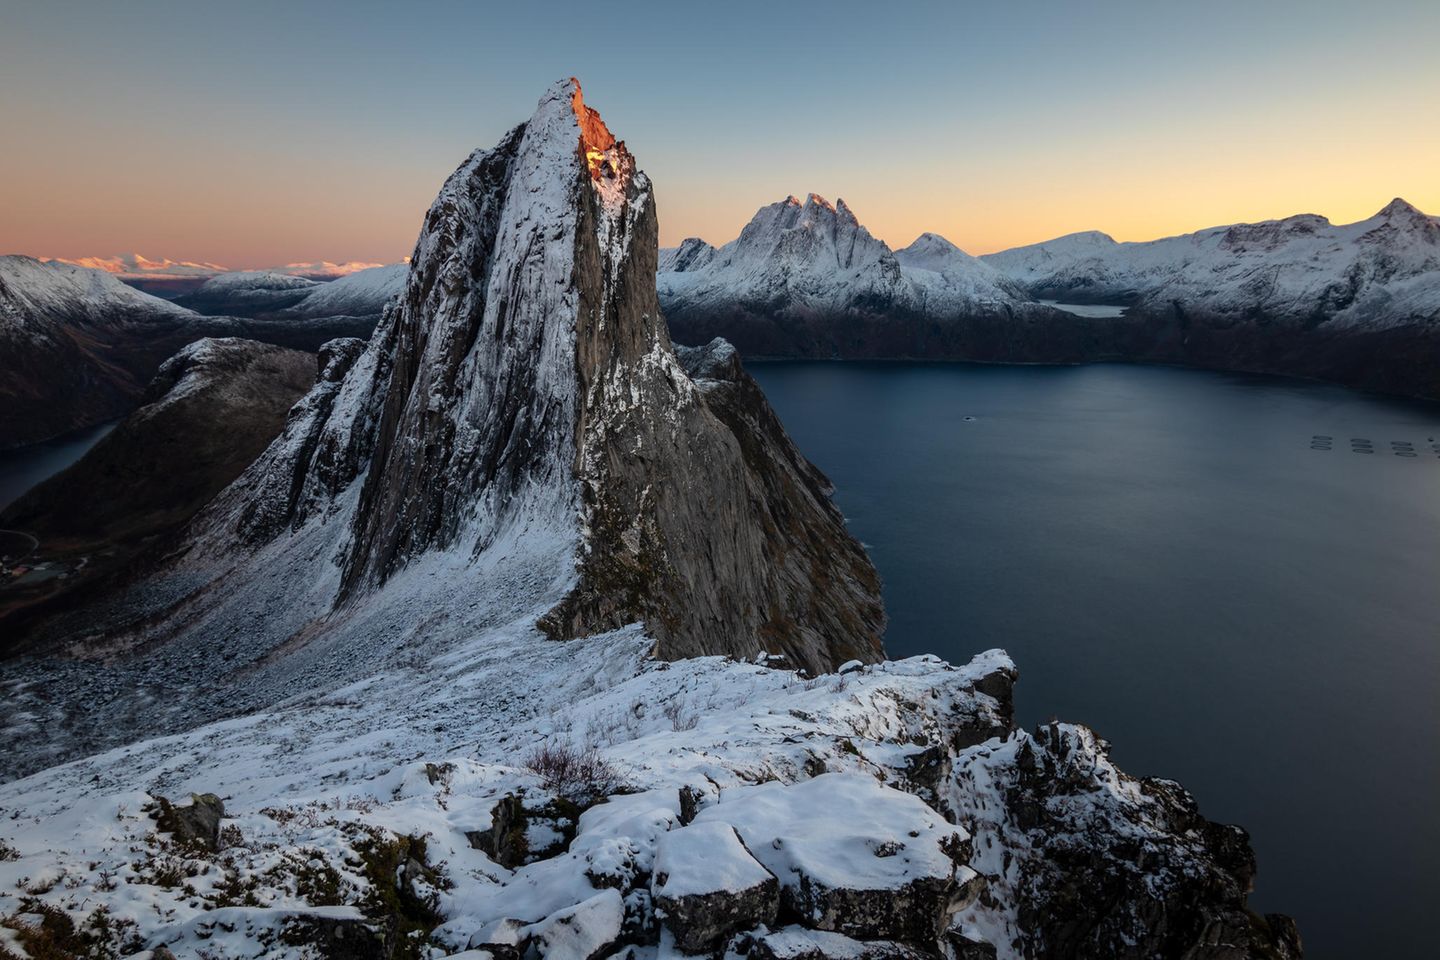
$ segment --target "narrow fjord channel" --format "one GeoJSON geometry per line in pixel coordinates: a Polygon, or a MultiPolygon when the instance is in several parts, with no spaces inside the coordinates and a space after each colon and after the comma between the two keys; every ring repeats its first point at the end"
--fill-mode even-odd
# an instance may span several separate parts
{"type": "Polygon", "coordinates": [[[1440,825],[1432,813],[1440,775],[1440,404],[1390,400],[1320,384],[1137,365],[1018,367],[947,364],[776,362],[750,365],[798,445],[838,486],[836,498],[885,579],[891,656],[935,653],[959,663],[988,647],[1005,647],[1020,665],[1017,712],[1027,727],[1054,717],[1088,724],[1113,741],[1116,760],[1131,774],[1176,778],[1194,793],[1205,816],[1249,829],[1260,866],[1253,908],[1295,915],[1311,958],[1428,955],[1429,876],[1440,853],[1440,825]]]}

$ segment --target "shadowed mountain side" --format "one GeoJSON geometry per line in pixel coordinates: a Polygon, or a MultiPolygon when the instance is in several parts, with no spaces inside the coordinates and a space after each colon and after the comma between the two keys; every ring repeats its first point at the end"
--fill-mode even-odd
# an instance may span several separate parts
{"type": "Polygon", "coordinates": [[[159,548],[204,505],[240,474],[280,431],[290,407],[314,383],[315,355],[238,339],[205,339],[191,344],[164,363],[143,398],[145,402],[75,464],[36,487],[0,514],[0,528],[21,530],[39,540],[37,551],[24,562],[31,575],[10,577],[0,589],[0,623],[4,623],[7,642],[0,656],[23,650],[24,623],[67,606],[115,575],[129,575],[144,566],[143,556],[159,548]]]}

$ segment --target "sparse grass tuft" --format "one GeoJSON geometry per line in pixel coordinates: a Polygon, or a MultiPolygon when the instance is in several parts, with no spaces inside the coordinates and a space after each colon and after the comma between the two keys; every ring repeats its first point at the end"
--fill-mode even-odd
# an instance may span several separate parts
{"type": "Polygon", "coordinates": [[[590,803],[617,792],[621,786],[621,774],[592,746],[577,748],[563,743],[545,743],[533,750],[525,760],[525,767],[543,779],[547,787],[563,797],[579,804],[590,803]]]}

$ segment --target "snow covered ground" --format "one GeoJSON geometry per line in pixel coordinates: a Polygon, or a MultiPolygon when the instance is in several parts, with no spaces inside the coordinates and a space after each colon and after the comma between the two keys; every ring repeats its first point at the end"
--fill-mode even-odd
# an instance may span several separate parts
{"type": "Polygon", "coordinates": [[[280,936],[297,915],[359,918],[376,891],[361,852],[381,838],[424,837],[424,896],[433,898],[437,944],[459,950],[500,919],[538,926],[615,889],[614,876],[645,896],[658,845],[665,844],[669,893],[716,884],[715,868],[667,833],[682,827],[681,787],[693,791],[701,824],[730,823],[767,869],[792,885],[802,876],[891,888],[916,876],[971,874],[945,854],[941,841],[969,839],[913,795],[890,788],[922,748],[909,741],[939,737],[940,717],[996,724],[997,703],[972,689],[975,681],[1009,666],[999,651],[959,670],[927,657],[808,680],[782,669],[712,657],[664,664],[644,657],[652,642],[633,629],[566,644],[545,641],[533,628],[517,624],[325,694],[301,697],[272,710],[121,748],[0,786],[0,834],[10,859],[0,858],[0,915],[35,914],[40,904],[58,907],[83,922],[103,906],[111,923],[138,946],[168,945],[181,957],[205,947],[213,957],[298,955],[280,936]],[[524,763],[541,744],[595,748],[629,793],[591,808],[575,824],[531,820],[526,838],[532,851],[562,840],[556,855],[528,864],[501,865],[474,846],[470,836],[493,829],[492,811],[508,795],[521,795],[531,810],[574,797],[574,785],[548,783],[524,763]],[[181,803],[191,792],[220,795],[226,814],[218,853],[189,850],[162,835],[148,810],[161,795],[181,803]]]}

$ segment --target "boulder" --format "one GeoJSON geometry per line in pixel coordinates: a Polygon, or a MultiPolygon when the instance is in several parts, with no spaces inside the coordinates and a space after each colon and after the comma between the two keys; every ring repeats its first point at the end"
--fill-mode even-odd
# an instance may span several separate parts
{"type": "Polygon", "coordinates": [[[163,797],[157,797],[157,808],[153,814],[160,832],[170,833],[177,844],[198,848],[211,852],[218,852],[220,840],[220,822],[225,813],[223,803],[217,795],[208,794],[192,794],[190,805],[176,806],[163,797]]]}
{"type": "Polygon", "coordinates": [[[773,922],[779,909],[779,883],[749,852],[731,826],[721,821],[695,823],[660,837],[651,888],[656,909],[682,951],[697,953],[715,950],[736,932],[773,922]]]}
{"type": "Polygon", "coordinates": [[[805,929],[798,926],[790,926],[774,932],[757,936],[751,939],[749,945],[749,960],[937,960],[937,953],[892,941],[859,941],[838,933],[805,929]]]}
{"type": "Polygon", "coordinates": [[[697,814],[695,824],[718,822],[731,824],[756,859],[779,879],[783,914],[802,918],[808,926],[862,940],[894,940],[932,945],[944,930],[953,901],[971,896],[979,881],[977,873],[959,862],[970,838],[966,831],[948,822],[916,796],[895,790],[863,774],[835,773],[787,786],[777,782],[722,791],[720,801],[697,814]]]}
{"type": "Polygon", "coordinates": [[[526,955],[532,951],[546,960],[590,960],[610,951],[620,938],[624,919],[624,902],[618,890],[608,889],[578,904],[555,913],[526,930],[530,937],[526,955]]]}

